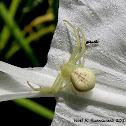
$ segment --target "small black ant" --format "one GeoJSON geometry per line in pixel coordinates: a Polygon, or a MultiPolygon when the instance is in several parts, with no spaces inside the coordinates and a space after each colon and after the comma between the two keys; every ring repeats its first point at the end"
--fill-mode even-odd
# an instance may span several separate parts
{"type": "Polygon", "coordinates": [[[86,44],[93,43],[98,43],[100,41],[96,40],[93,40],[95,41],[86,41],[86,44]]]}

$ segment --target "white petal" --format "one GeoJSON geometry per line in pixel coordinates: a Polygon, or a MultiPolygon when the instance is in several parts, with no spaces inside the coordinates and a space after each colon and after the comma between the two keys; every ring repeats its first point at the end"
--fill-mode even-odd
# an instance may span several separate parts
{"type": "Polygon", "coordinates": [[[107,0],[109,1],[104,0],[100,1],[96,0],[60,0],[59,13],[59,17],[57,27],[53,39],[51,47],[48,58],[48,65],[50,68],[57,69],[63,62],[63,60],[68,60],[70,55],[75,48],[76,42],[74,35],[73,30],[67,23],[63,22],[64,19],[72,23],[73,25],[82,29],[84,33],[87,40],[99,40],[99,44],[95,45],[90,44],[86,46],[85,61],[85,67],[89,67],[99,69],[106,72],[100,72],[96,74],[96,85],[95,89],[87,93],[87,98],[85,93],[78,93],[78,96],[76,96],[65,94],[60,94],[56,97],[58,101],[54,118],[52,125],[83,125],[109,125],[113,126],[118,125],[125,125],[123,122],[119,123],[115,119],[126,118],[126,110],[122,107],[126,107],[126,102],[122,102],[126,100],[126,10],[125,8],[126,4],[126,0],[107,0]],[[114,122],[99,122],[97,123],[91,122],[92,117],[94,119],[108,119],[106,118],[114,119],[114,122]],[[81,119],[79,118],[88,119],[90,122],[76,123],[74,121],[74,119],[81,119]],[[89,98],[91,100],[85,100],[89,98]]]}
{"type": "Polygon", "coordinates": [[[54,95],[43,95],[39,93],[41,92],[34,91],[28,86],[27,81],[29,81],[29,83],[39,85],[44,88],[50,88],[53,83],[57,74],[57,72],[51,70],[45,67],[44,69],[39,69],[39,71],[34,68],[35,69],[25,69],[21,68],[5,63],[1,61],[0,62],[0,71],[3,71],[1,72],[0,73],[0,101],[2,101],[21,98],[38,97],[51,97],[54,95]],[[52,71],[54,76],[51,76],[52,72],[51,74],[52,71]],[[49,72],[50,74],[50,75],[48,74],[49,72]]]}
{"type": "Polygon", "coordinates": [[[83,99],[85,98],[76,97],[72,95],[65,94],[63,95],[59,95],[57,102],[57,104],[55,110],[55,115],[52,123],[51,126],[57,126],[55,125],[62,126],[74,126],[72,125],[79,126],[99,126],[116,126],[120,125],[121,126],[125,126],[125,122],[115,122],[120,119],[125,120],[126,116],[126,110],[125,108],[121,108],[116,106],[112,106],[107,104],[103,104],[99,102],[95,102],[91,100],[83,99]],[[105,121],[108,119],[111,120],[113,119],[115,121],[111,122],[105,121]],[[95,120],[101,120],[97,122],[93,122],[92,119],[95,120]],[[79,120],[83,120],[82,122],[80,121],[79,120]],[[102,120],[104,121],[106,122],[102,122],[102,120]],[[78,123],[77,121],[78,120],[78,123]]]}

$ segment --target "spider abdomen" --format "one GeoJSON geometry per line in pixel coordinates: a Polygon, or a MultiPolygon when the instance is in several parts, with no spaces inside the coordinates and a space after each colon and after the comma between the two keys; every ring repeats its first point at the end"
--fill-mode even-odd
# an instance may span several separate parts
{"type": "Polygon", "coordinates": [[[90,69],[88,68],[79,68],[75,70],[71,73],[70,78],[73,85],[76,90],[80,92],[85,92],[90,90],[94,88],[96,80],[94,72],[90,69]]]}

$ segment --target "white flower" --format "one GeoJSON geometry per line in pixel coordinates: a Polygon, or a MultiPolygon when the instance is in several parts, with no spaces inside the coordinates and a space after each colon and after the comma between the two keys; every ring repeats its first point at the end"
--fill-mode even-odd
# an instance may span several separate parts
{"type": "Polygon", "coordinates": [[[67,126],[76,125],[113,125],[111,126],[120,125],[125,125],[126,122],[121,121],[120,124],[117,119],[126,119],[126,113],[125,109],[126,105],[126,55],[126,11],[125,7],[126,3],[125,0],[110,0],[106,1],[104,0],[100,1],[96,0],[60,0],[59,14],[57,27],[53,38],[50,50],[48,56],[48,62],[44,68],[24,69],[12,66],[1,61],[0,64],[0,71],[2,71],[0,74],[0,101],[9,100],[19,98],[38,97],[42,97],[51,96],[53,95],[43,95],[38,92],[34,91],[28,86],[26,82],[28,81],[33,84],[37,85],[42,84],[39,86],[46,87],[51,87],[58,73],[57,69],[61,66],[64,60],[68,60],[70,55],[75,47],[76,42],[74,36],[72,29],[63,22],[64,19],[70,21],[74,26],[82,29],[84,33],[87,40],[99,40],[99,44],[95,45],[90,45],[92,44],[86,46],[85,61],[85,67],[95,68],[106,72],[104,73],[96,73],[96,85],[94,89],[86,93],[80,93],[76,96],[70,92],[64,90],[55,95],[57,102],[54,119],[53,118],[52,126],[61,125],[67,126]],[[108,119],[112,121],[106,120],[108,119]]]}

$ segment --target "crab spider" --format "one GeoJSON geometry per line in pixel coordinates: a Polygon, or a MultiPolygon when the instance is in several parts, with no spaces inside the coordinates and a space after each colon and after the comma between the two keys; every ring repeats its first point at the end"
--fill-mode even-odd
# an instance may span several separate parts
{"type": "Polygon", "coordinates": [[[76,66],[75,64],[83,55],[85,51],[85,44],[86,44],[84,35],[81,29],[80,28],[76,29],[71,23],[66,20],[63,20],[66,22],[72,27],[76,38],[77,44],[76,48],[75,49],[71,55],[68,62],[66,62],[61,66],[60,71],[61,71],[57,77],[51,88],[47,89],[39,88],[35,88],[29,84],[28,80],[27,83],[32,89],[36,91],[40,91],[43,94],[53,94],[57,93],[61,90],[65,88],[69,85],[71,86],[72,91],[76,94],[75,92],[77,91],[81,92],[85,92],[90,90],[94,88],[96,79],[94,74],[93,69],[89,68],[84,68],[84,61],[85,63],[84,57],[82,64],[76,66]],[[82,47],[81,44],[80,39],[78,34],[78,30],[82,35],[82,47]],[[65,79],[66,81],[66,83],[63,87],[63,83],[65,79]],[[80,48],[81,50],[79,54],[79,52],[80,48]]]}

